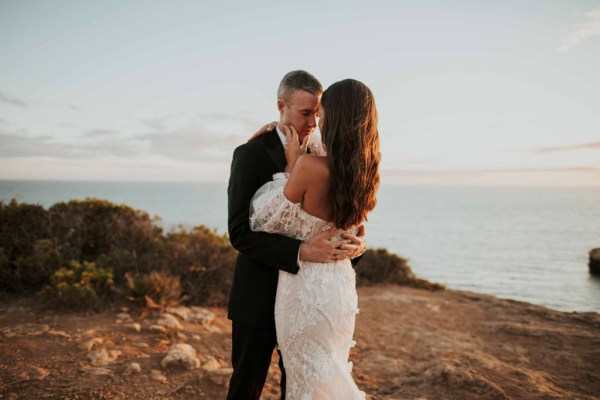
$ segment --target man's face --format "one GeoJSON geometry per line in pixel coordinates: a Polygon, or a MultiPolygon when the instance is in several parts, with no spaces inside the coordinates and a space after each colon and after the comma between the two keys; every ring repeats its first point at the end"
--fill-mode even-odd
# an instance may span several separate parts
{"type": "Polygon", "coordinates": [[[298,133],[300,144],[308,136],[312,133],[316,126],[316,116],[321,95],[315,95],[303,90],[296,90],[288,97],[287,101],[283,99],[278,99],[278,108],[280,112],[280,125],[287,126],[293,126],[298,133]]]}
{"type": "Polygon", "coordinates": [[[325,112],[323,107],[320,103],[318,109],[318,115],[319,121],[318,123],[319,129],[322,135],[323,129],[324,116],[325,112]]]}

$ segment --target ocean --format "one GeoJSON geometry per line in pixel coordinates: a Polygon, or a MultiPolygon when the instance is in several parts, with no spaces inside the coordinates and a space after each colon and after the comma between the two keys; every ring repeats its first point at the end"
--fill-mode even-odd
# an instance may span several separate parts
{"type": "MultiPolygon", "coordinates": [[[[382,186],[378,196],[378,205],[366,224],[368,248],[383,247],[407,259],[413,271],[420,277],[446,285],[450,288],[491,294],[499,297],[525,301],[564,311],[600,311],[600,278],[589,275],[588,264],[588,251],[600,246],[600,188],[555,188],[382,186]]],[[[21,202],[34,203],[47,207],[61,201],[94,197],[144,210],[152,216],[159,216],[161,225],[167,230],[183,224],[186,228],[202,224],[221,233],[227,233],[226,183],[76,182],[26,181],[0,181],[0,200],[7,201],[14,197],[21,202]]]]}

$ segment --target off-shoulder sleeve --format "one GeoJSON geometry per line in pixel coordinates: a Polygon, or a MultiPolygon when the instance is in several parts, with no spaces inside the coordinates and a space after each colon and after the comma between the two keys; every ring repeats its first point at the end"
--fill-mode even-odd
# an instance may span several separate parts
{"type": "Polygon", "coordinates": [[[300,203],[293,203],[286,198],[283,192],[288,179],[288,173],[278,173],[273,175],[273,180],[268,182],[257,190],[251,202],[250,211],[250,226],[253,231],[260,231],[270,233],[276,233],[291,237],[295,237],[297,233],[297,228],[296,226],[299,222],[299,213],[301,209],[300,203]]]}

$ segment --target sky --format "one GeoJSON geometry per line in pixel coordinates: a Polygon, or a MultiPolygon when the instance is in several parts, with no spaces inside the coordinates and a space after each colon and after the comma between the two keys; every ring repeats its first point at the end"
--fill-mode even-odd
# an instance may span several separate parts
{"type": "Polygon", "coordinates": [[[443,0],[361,1],[136,1],[62,1],[0,0],[0,179],[29,180],[227,182],[233,150],[267,122],[278,119],[275,91],[285,72],[303,68],[316,76],[325,87],[343,78],[357,78],[372,89],[378,106],[382,185],[525,186],[600,186],[600,0],[490,1],[443,0]]]}

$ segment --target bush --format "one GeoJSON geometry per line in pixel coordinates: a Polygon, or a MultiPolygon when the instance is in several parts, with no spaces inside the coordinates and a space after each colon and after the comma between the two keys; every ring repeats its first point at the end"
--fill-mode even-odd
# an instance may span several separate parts
{"type": "Polygon", "coordinates": [[[2,224],[0,232],[0,290],[22,293],[36,291],[50,283],[52,276],[61,265],[66,265],[72,260],[95,263],[97,268],[113,271],[115,284],[122,287],[130,283],[126,278],[126,273],[130,273],[132,279],[149,279],[151,271],[160,271],[178,278],[181,291],[196,305],[226,305],[231,284],[236,253],[226,236],[220,235],[201,225],[188,231],[180,227],[178,231],[163,235],[163,231],[147,213],[122,205],[114,205],[106,200],[90,199],[57,203],[46,212],[42,207],[16,203],[15,199],[8,204],[0,203],[0,220],[2,224]]]}
{"type": "Polygon", "coordinates": [[[168,234],[165,240],[165,251],[169,256],[166,261],[170,264],[164,266],[174,274],[181,276],[183,284],[182,288],[193,304],[215,306],[226,305],[231,287],[235,260],[237,253],[233,248],[226,235],[220,236],[204,226],[197,226],[189,232],[182,229],[168,234]]]}
{"type": "Polygon", "coordinates": [[[60,308],[79,309],[97,308],[106,300],[111,296],[113,287],[113,276],[112,271],[104,268],[98,268],[94,262],[80,262],[72,260],[67,267],[62,267],[55,272],[51,278],[51,284],[46,286],[38,295],[43,300],[48,301],[53,305],[60,308]]]}
{"type": "Polygon", "coordinates": [[[162,229],[154,225],[153,221],[146,212],[134,209],[124,205],[116,205],[104,200],[91,198],[84,200],[75,200],[55,204],[49,210],[51,234],[60,245],[59,249],[65,259],[75,259],[85,261],[99,261],[103,264],[113,266],[117,283],[123,282],[125,272],[129,271],[140,272],[148,272],[155,268],[153,264],[155,247],[162,240],[162,229]]]}
{"type": "MultiPolygon", "coordinates": [[[[130,297],[143,304],[162,309],[184,300],[197,305],[226,306],[232,282],[236,253],[226,235],[220,235],[204,226],[197,226],[189,231],[183,228],[164,234],[147,213],[130,207],[92,198],[58,203],[46,210],[41,206],[18,203],[15,199],[7,204],[0,202],[0,291],[23,293],[42,290],[40,296],[62,306],[74,307],[80,304],[84,307],[95,307],[102,301],[111,297],[113,283],[117,288],[124,288],[130,297]]],[[[416,278],[405,260],[382,249],[367,251],[356,269],[358,286],[391,283],[435,290],[443,287],[416,278]]]]}
{"type": "Polygon", "coordinates": [[[367,286],[387,283],[401,285],[430,290],[439,290],[444,289],[444,286],[439,284],[430,282],[416,277],[409,266],[407,260],[385,250],[381,248],[373,250],[367,250],[360,261],[355,267],[357,275],[357,286],[367,286]]]}
{"type": "Polygon", "coordinates": [[[149,274],[142,274],[132,275],[127,272],[125,276],[129,291],[128,295],[129,299],[135,301],[141,306],[146,306],[158,309],[162,312],[168,307],[178,305],[183,299],[181,293],[181,285],[179,276],[174,276],[166,272],[152,272],[149,274]]]}
{"type": "Polygon", "coordinates": [[[7,205],[0,200],[0,247],[4,248],[7,257],[11,260],[29,256],[33,254],[35,244],[39,239],[49,239],[49,224],[48,213],[42,206],[20,203],[13,199],[7,205]]]}

